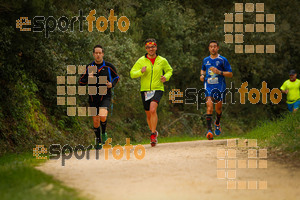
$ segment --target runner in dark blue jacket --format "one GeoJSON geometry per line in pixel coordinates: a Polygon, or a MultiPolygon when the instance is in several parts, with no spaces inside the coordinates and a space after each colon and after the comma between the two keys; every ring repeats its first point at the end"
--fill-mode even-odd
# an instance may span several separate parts
{"type": "Polygon", "coordinates": [[[95,59],[92,63],[88,64],[86,67],[85,73],[80,76],[79,83],[81,85],[88,85],[89,87],[88,91],[89,95],[89,102],[90,106],[96,110],[96,114],[97,115],[93,116],[94,130],[96,137],[96,142],[95,149],[101,149],[107,138],[106,130],[107,120],[107,116],[109,108],[111,103],[112,93],[112,88],[118,83],[119,79],[116,68],[110,63],[103,60],[104,52],[104,48],[100,45],[96,45],[93,49],[93,55],[95,59]],[[101,143],[100,130],[100,124],[102,131],[102,141],[101,143]]]}

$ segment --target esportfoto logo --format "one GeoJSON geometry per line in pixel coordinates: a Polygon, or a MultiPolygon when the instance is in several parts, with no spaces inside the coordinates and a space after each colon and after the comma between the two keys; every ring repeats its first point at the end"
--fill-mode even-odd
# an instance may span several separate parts
{"type": "Polygon", "coordinates": [[[28,17],[20,17],[20,19],[16,20],[16,28],[21,30],[19,31],[45,32],[45,37],[48,38],[50,33],[57,29],[63,32],[70,30],[72,33],[74,30],[75,23],[79,23],[79,31],[83,33],[83,26],[84,22],[88,21],[88,31],[91,32],[93,31],[94,21],[96,21],[96,29],[100,32],[106,31],[108,27],[109,22],[110,32],[114,32],[114,26],[116,21],[118,29],[122,32],[126,32],[129,28],[130,24],[130,20],[125,16],[121,16],[118,20],[117,16],[114,16],[114,10],[112,9],[110,10],[110,14],[108,18],[101,16],[97,18],[93,15],[97,14],[95,9],[90,11],[88,16],[83,16],[83,11],[79,9],[79,16],[73,16],[70,21],[66,16],[62,16],[57,19],[53,16],[49,16],[46,20],[44,16],[35,16],[33,19],[33,25],[31,22],[32,20],[29,20],[28,17]]]}
{"type": "MultiPolygon", "coordinates": [[[[33,150],[33,156],[37,159],[48,159],[47,155],[44,154],[49,153],[49,159],[52,160],[57,160],[61,159],[62,163],[62,166],[65,166],[65,161],[71,159],[74,153],[75,159],[82,160],[85,156],[88,161],[90,158],[90,150],[95,146],[91,145],[86,147],[80,144],[73,147],[67,144],[62,146],[59,144],[51,144],[48,149],[43,145],[37,145],[33,150]]],[[[126,143],[123,148],[122,146],[118,144],[113,147],[110,143],[112,142],[112,138],[108,138],[103,146],[104,152],[104,159],[107,160],[109,159],[109,150],[112,150],[112,155],[115,160],[120,160],[125,156],[128,161],[131,157],[132,149],[134,156],[137,160],[142,160],[145,156],[146,150],[144,146],[139,144],[135,146],[130,144],[130,138],[126,138],[126,143]]],[[[95,156],[96,160],[99,160],[99,149],[96,149],[95,156]]]]}
{"type": "MultiPolygon", "coordinates": [[[[229,103],[234,104],[239,101],[236,101],[236,93],[240,95],[239,102],[241,104],[246,104],[247,99],[252,104],[256,104],[260,103],[267,104],[269,100],[273,104],[279,104],[282,99],[282,94],[279,88],[268,89],[267,82],[263,81],[261,89],[253,88],[252,87],[249,91],[247,87],[248,85],[248,81],[242,83],[240,88],[235,88],[234,83],[235,82],[231,82],[231,88],[226,88],[223,92],[216,88],[211,91],[211,96],[218,100],[221,96],[222,103],[226,105],[226,97],[228,92],[229,96],[229,103]],[[247,93],[248,98],[245,97],[247,93]],[[267,97],[269,93],[269,98],[267,97]]],[[[173,103],[197,104],[197,109],[198,111],[201,104],[206,104],[207,100],[206,96],[208,95],[208,90],[204,88],[197,90],[197,88],[187,88],[184,93],[179,90],[181,89],[172,89],[169,93],[169,100],[173,103]]]]}

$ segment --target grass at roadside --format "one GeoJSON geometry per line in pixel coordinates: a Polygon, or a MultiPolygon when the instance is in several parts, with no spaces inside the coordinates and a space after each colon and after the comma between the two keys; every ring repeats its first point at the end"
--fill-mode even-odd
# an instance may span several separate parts
{"type": "Polygon", "coordinates": [[[60,182],[47,175],[33,167],[36,166],[46,161],[38,160],[32,156],[32,153],[23,153],[21,154],[8,154],[0,157],[0,192],[2,200],[33,200],[37,199],[38,200],[42,199],[49,200],[65,200],[67,199],[84,200],[85,198],[80,197],[78,192],[73,189],[69,188],[65,186],[60,182]]]}
{"type": "MultiPolygon", "coordinates": [[[[231,133],[227,135],[226,134],[213,138],[216,139],[229,139],[233,138],[258,139],[258,145],[261,147],[266,147],[272,151],[279,153],[284,153],[284,155],[289,155],[293,157],[300,157],[300,110],[296,113],[286,113],[281,117],[273,120],[263,121],[256,127],[250,131],[244,134],[239,134],[231,133]]],[[[160,143],[181,142],[185,141],[206,140],[204,136],[178,135],[176,136],[162,137],[158,137],[159,144],[160,143]]],[[[133,143],[134,145],[139,144],[149,144],[150,142],[148,138],[138,143],[133,143]]]]}
{"type": "MultiPolygon", "coordinates": [[[[177,136],[162,137],[158,137],[158,143],[166,143],[181,142],[190,141],[203,140],[207,140],[207,138],[203,136],[199,136],[181,135],[175,135],[177,136]]],[[[222,135],[217,137],[215,136],[214,135],[214,139],[227,139],[236,138],[239,136],[235,135],[227,135],[222,136],[222,135]]],[[[142,144],[150,144],[150,139],[147,138],[141,142],[132,143],[133,145],[142,144]]]]}
{"type": "Polygon", "coordinates": [[[276,150],[276,151],[289,153],[294,156],[300,158],[300,110],[296,113],[288,113],[281,117],[273,121],[267,121],[262,123],[258,126],[249,132],[245,135],[243,137],[251,139],[258,139],[258,144],[264,147],[268,147],[272,150],[276,150]]]}

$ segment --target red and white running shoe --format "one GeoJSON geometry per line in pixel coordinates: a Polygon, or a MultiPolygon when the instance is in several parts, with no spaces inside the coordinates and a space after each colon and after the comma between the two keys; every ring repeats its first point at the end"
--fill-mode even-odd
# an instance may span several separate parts
{"type": "Polygon", "coordinates": [[[158,133],[156,130],[154,134],[153,132],[150,137],[150,142],[152,147],[156,146],[157,142],[158,144],[157,136],[158,138],[158,133]]]}

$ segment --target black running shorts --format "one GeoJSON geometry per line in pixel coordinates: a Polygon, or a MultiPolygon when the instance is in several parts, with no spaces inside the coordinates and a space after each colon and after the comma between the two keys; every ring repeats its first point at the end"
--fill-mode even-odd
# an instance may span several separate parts
{"type": "Polygon", "coordinates": [[[111,97],[107,95],[103,96],[93,95],[95,96],[90,96],[89,101],[90,108],[91,107],[96,107],[97,109],[97,116],[99,113],[99,108],[107,108],[105,109],[109,110],[111,103],[111,97]]]}
{"type": "Polygon", "coordinates": [[[154,101],[158,104],[159,104],[160,100],[161,99],[163,95],[163,91],[159,90],[156,90],[154,96],[150,99],[147,101],[145,101],[145,94],[144,90],[142,93],[141,91],[141,95],[143,104],[145,110],[148,111],[150,110],[150,104],[153,100],[154,101]]]}

